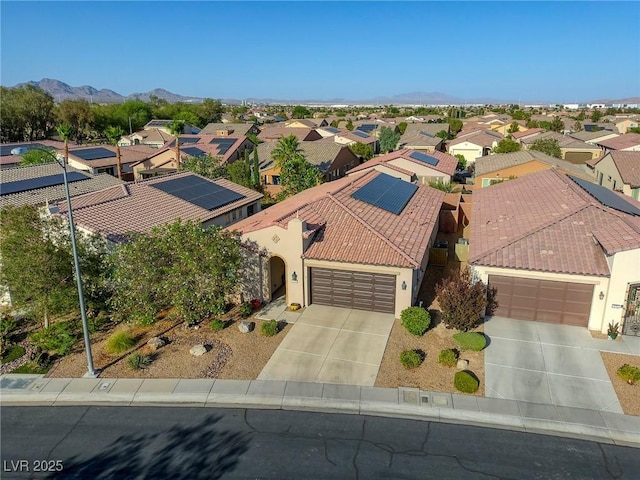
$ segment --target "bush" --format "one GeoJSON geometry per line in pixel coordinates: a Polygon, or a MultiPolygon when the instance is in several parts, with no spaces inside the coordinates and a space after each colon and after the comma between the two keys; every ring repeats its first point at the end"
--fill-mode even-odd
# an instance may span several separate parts
{"type": "Polygon", "coordinates": [[[455,343],[463,350],[482,351],[486,346],[486,338],[483,334],[475,332],[460,332],[453,335],[452,337],[455,343]]]}
{"type": "Polygon", "coordinates": [[[436,286],[437,300],[442,310],[442,318],[447,328],[454,328],[463,331],[467,331],[478,325],[483,319],[487,305],[487,289],[482,281],[474,279],[471,270],[467,267],[457,275],[445,279],[436,286]]]}
{"type": "Polygon", "coordinates": [[[423,361],[423,356],[418,352],[414,350],[404,350],[400,355],[400,361],[402,365],[406,368],[410,369],[418,367],[423,361]]]}
{"type": "Polygon", "coordinates": [[[627,364],[622,365],[617,371],[618,376],[628,383],[633,385],[636,381],[640,381],[640,369],[636,367],[627,364]]]}
{"type": "Polygon", "coordinates": [[[226,321],[225,321],[218,319],[212,319],[210,323],[210,327],[212,331],[219,331],[225,328],[226,326],[226,321]]]}
{"type": "Polygon", "coordinates": [[[33,343],[45,351],[53,351],[62,356],[68,354],[76,341],[76,338],[73,332],[72,333],[70,322],[57,322],[39,332],[32,334],[30,337],[33,343]]]}
{"type": "Polygon", "coordinates": [[[443,365],[451,367],[451,366],[455,366],[457,362],[458,356],[454,350],[450,349],[446,349],[441,351],[438,358],[438,362],[443,365]]]}
{"type": "Polygon", "coordinates": [[[477,391],[479,387],[479,382],[475,376],[471,372],[467,371],[460,371],[455,373],[454,380],[454,385],[457,390],[466,393],[473,393],[477,391]]]}
{"type": "Polygon", "coordinates": [[[127,363],[131,369],[136,370],[142,369],[147,367],[152,361],[150,356],[138,352],[134,352],[127,357],[127,363]]]}
{"type": "Polygon", "coordinates": [[[240,309],[240,314],[242,318],[247,318],[252,314],[253,310],[253,308],[250,302],[245,302],[241,304],[240,309]]]}
{"type": "Polygon", "coordinates": [[[422,336],[429,327],[431,319],[428,311],[421,307],[408,307],[401,312],[401,317],[402,325],[412,334],[418,336],[422,336]]]}
{"type": "Polygon", "coordinates": [[[10,372],[16,374],[46,374],[52,366],[48,365],[41,365],[35,361],[31,361],[17,368],[10,372]]]}
{"type": "Polygon", "coordinates": [[[135,340],[129,333],[122,331],[115,333],[108,338],[106,345],[106,349],[108,353],[113,354],[120,354],[130,349],[135,345],[135,340]]]}
{"type": "Polygon", "coordinates": [[[15,344],[17,345],[13,345],[7,349],[2,357],[2,363],[8,363],[12,361],[22,357],[26,352],[25,348],[21,345],[15,344]]]}
{"type": "Polygon", "coordinates": [[[269,337],[277,334],[279,330],[279,328],[277,320],[267,320],[262,323],[261,328],[261,333],[264,335],[269,337]]]}

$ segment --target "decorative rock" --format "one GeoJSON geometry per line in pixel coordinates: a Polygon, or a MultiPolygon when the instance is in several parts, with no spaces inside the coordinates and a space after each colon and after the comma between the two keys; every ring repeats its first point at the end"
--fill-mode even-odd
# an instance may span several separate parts
{"type": "Polygon", "coordinates": [[[196,356],[200,356],[204,355],[207,351],[206,347],[203,344],[192,346],[189,352],[191,355],[196,356]]]}
{"type": "Polygon", "coordinates": [[[151,351],[155,351],[160,348],[166,345],[165,341],[158,337],[152,337],[152,338],[148,340],[147,344],[149,347],[151,351]]]}
{"type": "Polygon", "coordinates": [[[468,368],[469,362],[468,360],[463,359],[459,359],[457,362],[457,369],[460,370],[464,370],[468,368]]]}
{"type": "Polygon", "coordinates": [[[243,321],[239,323],[238,327],[239,331],[243,333],[247,333],[251,332],[254,328],[255,324],[254,322],[247,321],[243,321]]]}

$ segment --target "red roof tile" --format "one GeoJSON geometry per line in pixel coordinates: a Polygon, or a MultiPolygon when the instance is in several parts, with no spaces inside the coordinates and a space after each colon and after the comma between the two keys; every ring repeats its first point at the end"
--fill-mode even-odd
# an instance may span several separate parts
{"type": "Polygon", "coordinates": [[[450,175],[454,174],[458,162],[457,158],[445,153],[437,151],[431,152],[420,152],[439,160],[436,166],[428,165],[418,160],[411,158],[411,154],[415,152],[419,152],[419,150],[409,149],[403,149],[376,157],[350,170],[349,173],[356,172],[365,171],[377,165],[383,164],[387,166],[392,166],[387,162],[400,158],[421,166],[426,166],[440,172],[450,175]]]}
{"type": "Polygon", "coordinates": [[[636,133],[626,133],[628,134],[621,135],[617,137],[604,140],[597,142],[597,145],[602,146],[608,149],[615,150],[621,150],[640,146],[640,134],[636,133]]]}

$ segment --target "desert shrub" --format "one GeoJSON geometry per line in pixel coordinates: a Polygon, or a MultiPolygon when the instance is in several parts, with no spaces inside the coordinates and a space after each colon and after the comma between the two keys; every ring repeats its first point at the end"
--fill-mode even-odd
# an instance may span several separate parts
{"type": "Polygon", "coordinates": [[[452,337],[455,343],[463,350],[482,351],[486,346],[486,338],[483,334],[475,332],[460,332],[453,335],[452,337]]]}
{"type": "Polygon", "coordinates": [[[264,335],[269,337],[277,334],[279,330],[279,328],[277,320],[267,320],[262,323],[261,328],[261,333],[264,335]]]}
{"type": "Polygon", "coordinates": [[[431,319],[428,311],[421,307],[408,307],[401,312],[401,317],[402,325],[412,334],[418,336],[422,336],[429,327],[431,319]]]}
{"type": "Polygon", "coordinates": [[[248,318],[251,314],[253,311],[253,307],[251,303],[249,302],[245,302],[241,304],[240,309],[240,314],[242,318],[248,318]]]}
{"type": "Polygon", "coordinates": [[[226,322],[222,320],[216,318],[216,319],[211,320],[210,325],[211,330],[214,331],[219,331],[225,328],[226,326],[226,322]]]}
{"type": "Polygon", "coordinates": [[[622,365],[617,371],[618,376],[628,383],[633,384],[637,381],[640,381],[640,369],[636,367],[627,364],[622,365]]]}
{"type": "Polygon", "coordinates": [[[25,348],[21,345],[15,344],[17,345],[13,345],[7,349],[2,357],[2,363],[8,363],[12,361],[22,357],[26,352],[25,348]]]}
{"type": "Polygon", "coordinates": [[[473,393],[477,391],[479,387],[479,382],[471,372],[465,371],[460,371],[455,373],[454,380],[454,385],[457,390],[466,393],[473,393]]]}
{"type": "Polygon", "coordinates": [[[435,287],[438,302],[442,310],[442,318],[447,328],[453,328],[464,331],[468,331],[478,325],[483,319],[487,305],[487,289],[483,282],[474,278],[469,266],[456,275],[445,279],[435,287]]]}
{"type": "Polygon", "coordinates": [[[129,333],[122,331],[115,333],[108,338],[106,345],[106,349],[108,353],[113,354],[119,354],[124,352],[130,349],[135,345],[135,340],[129,333]]]}
{"type": "Polygon", "coordinates": [[[137,352],[134,352],[127,357],[127,363],[130,368],[134,370],[137,370],[145,368],[151,363],[151,356],[137,352]]]}
{"type": "Polygon", "coordinates": [[[10,372],[16,374],[46,374],[52,366],[50,365],[42,365],[35,361],[31,361],[17,368],[10,372]]]}
{"type": "Polygon", "coordinates": [[[455,351],[451,349],[445,349],[440,352],[438,359],[438,362],[443,365],[451,367],[456,365],[458,357],[455,351]]]}
{"type": "Polygon", "coordinates": [[[414,350],[404,350],[400,355],[400,361],[403,366],[410,369],[418,367],[423,361],[423,356],[418,352],[414,350]]]}
{"type": "Polygon", "coordinates": [[[53,324],[49,327],[42,330],[31,335],[30,338],[33,343],[45,351],[53,351],[62,356],[68,354],[75,343],[77,339],[71,328],[70,322],[59,322],[53,324]]]}

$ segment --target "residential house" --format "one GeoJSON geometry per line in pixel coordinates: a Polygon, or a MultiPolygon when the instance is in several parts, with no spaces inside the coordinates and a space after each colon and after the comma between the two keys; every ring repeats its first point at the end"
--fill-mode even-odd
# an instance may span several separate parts
{"type": "Polygon", "coordinates": [[[123,136],[118,143],[120,147],[127,147],[133,145],[143,145],[155,148],[161,148],[168,142],[174,139],[174,136],[162,129],[158,128],[149,128],[151,129],[142,130],[129,135],[123,136]]]}
{"type": "Polygon", "coordinates": [[[240,282],[246,298],[262,298],[269,301],[282,292],[287,304],[297,303],[303,306],[318,304],[389,313],[399,317],[402,310],[414,304],[428,263],[429,249],[433,244],[438,230],[438,220],[445,193],[427,186],[412,184],[377,171],[371,171],[354,178],[344,178],[306,190],[234,225],[232,229],[240,233],[245,249],[248,275],[240,282]],[[382,196],[372,194],[381,190],[391,192],[382,196]]]}
{"type": "MultiPolygon", "coordinates": [[[[200,222],[204,229],[213,225],[226,227],[259,212],[262,194],[221,178],[213,180],[202,177],[191,172],[184,172],[173,175],[114,187],[77,197],[72,200],[73,217],[78,229],[84,232],[101,235],[111,242],[116,243],[125,242],[131,233],[150,233],[153,228],[179,220],[200,222]]],[[[51,209],[53,214],[65,215],[67,211],[66,203],[60,203],[51,209]]]]}
{"type": "MultiPolygon", "coordinates": [[[[244,157],[245,150],[253,151],[255,144],[248,138],[244,136],[224,136],[200,135],[180,135],[180,151],[181,161],[188,157],[210,155],[221,159],[223,164],[230,163],[244,157]]],[[[134,177],[136,181],[157,176],[175,173],[178,169],[175,152],[175,139],[155,154],[132,165],[134,177]]]]}
{"type": "MultiPolygon", "coordinates": [[[[310,142],[300,142],[299,146],[307,162],[317,167],[324,176],[324,180],[328,182],[345,176],[347,171],[359,165],[359,158],[346,146],[331,141],[314,141],[310,142]]],[[[280,169],[272,157],[272,153],[279,145],[275,142],[266,142],[258,145],[257,149],[260,162],[260,172],[263,186],[266,192],[275,195],[281,191],[280,178],[280,169]]]]}
{"type": "MultiPolygon", "coordinates": [[[[69,152],[69,165],[77,169],[89,172],[93,174],[106,173],[114,176],[118,176],[117,165],[116,147],[111,145],[101,145],[99,146],[92,146],[70,147],[69,152]]],[[[158,149],[140,145],[134,146],[120,147],[120,159],[122,167],[123,176],[122,180],[129,181],[133,180],[133,164],[149,158],[158,153],[158,149]]]]}
{"type": "Polygon", "coordinates": [[[603,186],[612,190],[618,191],[637,200],[640,198],[640,151],[629,151],[613,150],[593,164],[595,177],[598,184],[603,186]]]}
{"type": "Polygon", "coordinates": [[[501,134],[488,130],[476,130],[469,132],[460,132],[456,138],[448,142],[447,147],[448,153],[453,156],[458,155],[463,155],[468,164],[474,163],[477,158],[488,155],[498,144],[503,137],[501,134]]]}
{"type": "Polygon", "coordinates": [[[444,123],[440,124],[436,123],[409,123],[399,141],[400,148],[407,148],[417,150],[423,150],[429,152],[444,150],[444,139],[436,135],[442,131],[449,133],[450,127],[448,123],[444,123]]]}
{"type": "Polygon", "coordinates": [[[632,319],[627,322],[624,311],[629,299],[640,291],[640,203],[595,184],[565,175],[554,169],[548,169],[493,186],[474,191],[470,223],[469,262],[478,278],[497,290],[497,308],[493,315],[514,319],[582,326],[605,333],[610,322],[620,323],[623,333],[630,332],[632,319]]]}
{"type": "Polygon", "coordinates": [[[478,158],[475,163],[475,178],[474,183],[475,189],[484,188],[497,183],[516,178],[547,169],[556,169],[561,172],[594,181],[593,172],[585,165],[580,165],[556,158],[535,150],[524,150],[510,153],[489,155],[478,158]]]}
{"type": "MultiPolygon", "coordinates": [[[[29,205],[40,206],[66,198],[62,168],[56,162],[37,165],[0,169],[0,208],[10,205],[17,206],[29,205]]],[[[72,197],[100,190],[124,183],[115,177],[104,173],[95,175],[87,171],[80,171],[68,166],[67,175],[70,196],[72,197]]]]}
{"type": "Polygon", "coordinates": [[[277,142],[282,136],[286,137],[293,135],[297,138],[299,142],[306,141],[312,141],[324,138],[315,129],[303,128],[289,128],[278,124],[274,125],[264,126],[258,136],[259,139],[264,142],[277,142]]]}
{"type": "Polygon", "coordinates": [[[636,133],[628,133],[617,137],[608,139],[598,142],[597,145],[602,148],[604,154],[614,150],[629,151],[640,151],[640,134],[636,133]]]}
{"type": "Polygon", "coordinates": [[[571,137],[584,142],[592,145],[596,145],[600,141],[609,139],[614,138],[619,136],[619,134],[608,130],[588,131],[584,130],[576,132],[570,134],[571,137]]]}
{"type": "Polygon", "coordinates": [[[343,145],[351,145],[358,143],[371,146],[374,154],[379,153],[379,142],[378,138],[359,130],[350,131],[342,128],[333,138],[334,142],[343,145]]]}
{"type": "Polygon", "coordinates": [[[0,169],[17,167],[23,160],[22,154],[12,154],[11,151],[22,152],[33,148],[61,150],[64,148],[64,142],[62,142],[51,140],[37,140],[39,141],[4,143],[0,145],[0,169]]]}
{"type": "Polygon", "coordinates": [[[640,125],[638,118],[618,118],[611,121],[615,126],[620,134],[625,134],[632,128],[638,128],[640,125]]]}
{"type": "Polygon", "coordinates": [[[541,128],[532,128],[512,133],[512,139],[521,144],[521,140],[525,138],[532,137],[536,135],[544,132],[545,130],[541,128]]]}
{"type": "Polygon", "coordinates": [[[553,139],[557,140],[561,151],[562,159],[575,163],[585,163],[590,160],[597,158],[601,155],[601,151],[596,145],[592,145],[576,139],[570,136],[561,134],[556,132],[544,132],[531,136],[520,138],[520,142],[524,149],[529,149],[534,142],[541,139],[553,139]]]}
{"type": "Polygon", "coordinates": [[[289,120],[284,123],[285,128],[293,128],[314,129],[320,127],[325,127],[329,125],[325,118],[314,118],[312,119],[295,119],[289,120]]]}
{"type": "Polygon", "coordinates": [[[222,136],[233,136],[235,137],[246,136],[250,134],[257,136],[261,130],[255,123],[209,123],[198,133],[202,135],[209,135],[221,137],[222,136]]]}
{"type": "MultiPolygon", "coordinates": [[[[171,134],[170,126],[175,120],[159,119],[153,119],[146,124],[143,128],[143,130],[147,130],[158,129],[163,130],[166,134],[171,134]]],[[[200,133],[200,129],[195,126],[185,122],[183,125],[183,134],[196,134],[200,133]]]]}
{"type": "Polygon", "coordinates": [[[450,183],[452,176],[455,172],[458,161],[455,157],[445,153],[437,151],[427,153],[411,149],[404,149],[376,157],[347,172],[350,177],[361,175],[372,170],[379,171],[392,176],[397,177],[409,182],[416,181],[421,184],[428,184],[433,181],[437,182],[450,183]]]}

